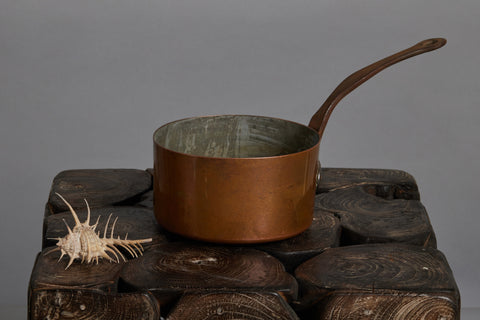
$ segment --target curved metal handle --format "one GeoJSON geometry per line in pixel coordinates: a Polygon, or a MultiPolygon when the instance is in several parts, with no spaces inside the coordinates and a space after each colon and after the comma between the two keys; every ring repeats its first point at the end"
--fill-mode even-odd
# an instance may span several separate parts
{"type": "Polygon", "coordinates": [[[331,113],[340,100],[342,99],[352,91],[381,71],[390,66],[408,58],[440,48],[446,44],[446,39],[440,38],[434,38],[422,41],[409,48],[406,49],[387,57],[357,71],[349,76],[339,84],[319,109],[312,117],[309,124],[310,127],[318,131],[320,140],[322,136],[331,113]]]}

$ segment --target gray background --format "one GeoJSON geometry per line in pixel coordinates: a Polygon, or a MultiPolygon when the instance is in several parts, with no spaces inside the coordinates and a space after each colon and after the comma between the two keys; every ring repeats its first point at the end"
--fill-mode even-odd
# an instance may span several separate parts
{"type": "Polygon", "coordinates": [[[0,5],[0,67],[1,199],[3,220],[0,229],[1,282],[0,301],[6,310],[26,305],[27,285],[36,253],[40,250],[43,210],[53,177],[61,170],[83,168],[152,168],[152,133],[161,124],[184,117],[217,114],[249,114],[273,116],[306,124],[317,108],[344,77],[374,61],[429,37],[445,37],[449,41],[444,48],[403,62],[384,71],[345,98],[333,113],[321,144],[320,159],[324,167],[361,167],[402,169],[414,175],[438,238],[438,247],[447,257],[461,291],[463,308],[479,307],[478,292],[480,281],[478,190],[480,143],[479,135],[480,103],[480,2],[476,0],[361,0],[319,0],[315,1],[269,0],[129,0],[1,0],[0,5]]]}

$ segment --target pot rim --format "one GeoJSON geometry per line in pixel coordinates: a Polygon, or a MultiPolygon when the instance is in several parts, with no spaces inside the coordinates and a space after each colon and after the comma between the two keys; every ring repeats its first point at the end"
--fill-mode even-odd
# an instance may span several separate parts
{"type": "Polygon", "coordinates": [[[258,160],[279,159],[289,157],[296,155],[300,155],[304,153],[310,153],[313,149],[317,148],[320,143],[320,136],[318,131],[306,125],[293,121],[275,117],[257,115],[239,114],[223,114],[219,115],[208,115],[187,117],[169,122],[159,127],[155,130],[153,134],[153,138],[154,146],[168,151],[174,154],[183,155],[181,156],[203,159],[232,160],[243,160],[247,161],[258,160]],[[285,154],[273,156],[245,157],[212,157],[199,155],[195,155],[187,153],[176,151],[165,147],[161,145],[157,142],[155,137],[159,131],[165,127],[181,121],[191,120],[201,118],[229,117],[227,116],[236,117],[250,117],[255,118],[274,119],[272,120],[287,122],[304,128],[309,130],[315,134],[316,138],[316,143],[310,147],[306,149],[297,152],[293,152],[285,154]]]}

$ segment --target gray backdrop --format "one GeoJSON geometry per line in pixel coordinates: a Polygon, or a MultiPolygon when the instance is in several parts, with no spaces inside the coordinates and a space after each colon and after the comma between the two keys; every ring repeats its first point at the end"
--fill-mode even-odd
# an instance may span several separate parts
{"type": "Polygon", "coordinates": [[[480,2],[476,0],[309,0],[176,0],[1,0],[0,5],[0,69],[1,197],[3,221],[0,228],[1,262],[0,304],[11,306],[26,304],[27,284],[36,254],[40,249],[43,211],[52,178],[61,170],[83,168],[152,168],[152,133],[161,124],[184,117],[217,114],[249,114],[273,116],[306,124],[317,108],[343,78],[369,63],[430,37],[445,37],[449,41],[444,48],[403,62],[379,74],[344,99],[333,113],[321,144],[320,159],[324,167],[361,167],[402,169],[414,175],[438,238],[438,247],[447,257],[460,288],[464,307],[478,307],[480,276],[478,193],[480,142],[477,122],[480,118],[480,40],[480,2]]]}

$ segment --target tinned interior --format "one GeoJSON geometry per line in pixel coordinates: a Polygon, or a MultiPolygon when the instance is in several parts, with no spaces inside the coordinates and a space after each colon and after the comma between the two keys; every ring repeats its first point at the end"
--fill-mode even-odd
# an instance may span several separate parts
{"type": "Polygon", "coordinates": [[[192,118],[176,121],[163,126],[154,133],[154,142],[164,148],[186,154],[197,156],[223,158],[243,158],[279,156],[298,152],[309,149],[317,144],[319,140],[317,132],[303,125],[280,119],[256,116],[232,115],[218,116],[192,118]]]}

